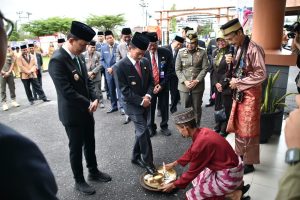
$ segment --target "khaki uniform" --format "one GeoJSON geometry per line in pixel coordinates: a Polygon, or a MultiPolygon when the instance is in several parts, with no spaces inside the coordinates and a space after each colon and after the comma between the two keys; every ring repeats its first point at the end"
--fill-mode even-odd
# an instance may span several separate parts
{"type": "Polygon", "coordinates": [[[178,85],[178,89],[180,93],[181,102],[184,108],[193,107],[195,113],[197,125],[200,126],[201,115],[202,111],[201,107],[202,103],[202,99],[205,87],[205,83],[204,79],[207,72],[209,68],[208,58],[205,50],[199,47],[197,47],[194,51],[190,52],[185,48],[180,49],[177,56],[176,60],[175,67],[176,74],[179,80],[178,85]],[[191,80],[198,80],[199,82],[191,91],[187,88],[184,82],[191,80]]]}

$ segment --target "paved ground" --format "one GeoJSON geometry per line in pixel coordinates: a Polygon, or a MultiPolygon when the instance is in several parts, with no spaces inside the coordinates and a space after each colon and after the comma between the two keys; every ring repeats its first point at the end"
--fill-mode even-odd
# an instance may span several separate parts
{"type": "MultiPolygon", "coordinates": [[[[26,98],[23,86],[19,79],[16,82],[16,90],[18,102],[22,105],[18,108],[12,108],[5,112],[0,111],[0,121],[5,124],[15,129],[31,139],[39,146],[47,159],[54,174],[59,188],[58,197],[63,200],[78,200],[83,199],[92,200],[106,199],[111,200],[124,199],[128,200],[153,199],[184,199],[184,190],[180,190],[172,194],[166,194],[149,192],[143,189],[139,183],[139,176],[144,170],[131,164],[130,160],[134,134],[133,124],[123,125],[123,118],[118,112],[111,114],[106,114],[106,111],[109,107],[109,102],[105,102],[106,108],[97,110],[95,114],[96,128],[96,153],[98,161],[99,169],[109,173],[113,179],[110,183],[92,184],[97,190],[96,194],[92,196],[83,196],[73,189],[73,180],[68,155],[68,141],[63,127],[58,119],[57,110],[56,93],[52,82],[48,73],[43,73],[43,87],[46,94],[52,101],[48,103],[38,102],[34,105],[30,106],[26,98]]],[[[180,156],[190,144],[191,140],[182,138],[176,131],[171,119],[169,123],[172,134],[169,138],[159,134],[151,139],[154,153],[154,161],[156,165],[161,165],[163,161],[167,163],[172,161],[180,156]]],[[[213,128],[213,109],[203,107],[202,126],[213,128]]],[[[288,91],[296,92],[294,79],[298,72],[298,68],[291,68],[288,86],[288,91]]],[[[288,111],[295,107],[293,96],[286,99],[289,106],[288,111]]],[[[205,90],[204,103],[207,103],[208,96],[208,90],[205,90]]],[[[179,174],[185,169],[179,167],[176,169],[179,174]]],[[[207,89],[209,84],[206,78],[207,89]]]]}

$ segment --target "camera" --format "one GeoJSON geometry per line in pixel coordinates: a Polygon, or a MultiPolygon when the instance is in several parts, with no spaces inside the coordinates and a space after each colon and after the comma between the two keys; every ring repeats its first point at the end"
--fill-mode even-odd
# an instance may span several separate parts
{"type": "Polygon", "coordinates": [[[285,27],[287,31],[289,31],[288,35],[287,33],[288,38],[295,38],[296,32],[300,33],[300,22],[295,22],[294,24],[290,25],[284,25],[284,29],[285,27]]]}
{"type": "Polygon", "coordinates": [[[229,83],[231,79],[229,78],[224,78],[222,82],[221,80],[221,84],[223,88],[224,89],[225,89],[229,87],[229,83]]]}

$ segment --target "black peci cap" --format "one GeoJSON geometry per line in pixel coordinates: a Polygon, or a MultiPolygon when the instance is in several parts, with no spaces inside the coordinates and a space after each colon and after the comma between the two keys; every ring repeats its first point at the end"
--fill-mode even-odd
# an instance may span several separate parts
{"type": "Polygon", "coordinates": [[[27,47],[27,45],[25,44],[23,45],[21,45],[20,48],[22,49],[26,49],[27,47]]]}
{"type": "Polygon", "coordinates": [[[110,30],[106,30],[104,33],[105,36],[111,35],[114,36],[112,31],[110,30]]]}
{"type": "Polygon", "coordinates": [[[96,33],[95,32],[92,28],[85,24],[81,22],[76,21],[72,21],[72,23],[70,32],[74,35],[80,39],[84,40],[88,42],[90,42],[92,40],[96,33]]]}
{"type": "Polygon", "coordinates": [[[141,32],[136,32],[133,36],[131,42],[132,44],[141,50],[147,50],[150,41],[149,41],[148,37],[143,34],[139,33],[141,32]]]}
{"type": "Polygon", "coordinates": [[[132,34],[132,32],[130,28],[123,28],[121,32],[122,35],[128,35],[132,34]]]}
{"type": "Polygon", "coordinates": [[[93,40],[91,41],[90,41],[89,45],[91,46],[95,46],[96,44],[97,43],[93,40]]]}
{"type": "Polygon", "coordinates": [[[34,47],[34,45],[35,44],[32,43],[28,44],[29,49],[30,47],[34,47]]]}
{"type": "Polygon", "coordinates": [[[157,42],[158,41],[158,37],[156,32],[148,32],[144,34],[149,38],[150,42],[157,42]]]}
{"type": "Polygon", "coordinates": [[[190,30],[195,30],[192,28],[187,26],[182,28],[182,29],[186,31],[185,32],[189,31],[190,30]]]}
{"type": "Polygon", "coordinates": [[[98,31],[97,35],[104,35],[104,32],[102,31],[98,31]]]}
{"type": "Polygon", "coordinates": [[[176,35],[174,39],[175,40],[181,43],[184,43],[184,38],[176,35]]]}
{"type": "Polygon", "coordinates": [[[65,41],[65,39],[63,38],[59,38],[57,41],[57,43],[64,43],[65,41]]]}

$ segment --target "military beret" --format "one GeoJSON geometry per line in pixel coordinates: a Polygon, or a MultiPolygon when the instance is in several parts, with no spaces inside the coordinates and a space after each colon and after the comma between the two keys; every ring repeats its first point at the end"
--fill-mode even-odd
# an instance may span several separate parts
{"type": "Polygon", "coordinates": [[[197,44],[198,40],[198,37],[197,32],[192,31],[188,31],[186,35],[186,42],[191,43],[192,43],[196,42],[197,44]]]}
{"type": "Polygon", "coordinates": [[[59,38],[57,41],[57,43],[64,43],[65,41],[65,39],[63,38],[59,38]]]}
{"type": "Polygon", "coordinates": [[[30,47],[34,47],[34,45],[35,44],[32,43],[28,44],[29,49],[30,47]]]}
{"type": "Polygon", "coordinates": [[[191,121],[196,118],[195,117],[194,112],[192,107],[189,107],[177,112],[172,115],[173,117],[173,121],[174,119],[175,124],[181,124],[191,121]]]}
{"type": "Polygon", "coordinates": [[[106,30],[104,33],[105,36],[112,35],[113,37],[113,32],[110,30],[106,30]]]}
{"type": "Polygon", "coordinates": [[[131,29],[129,28],[123,28],[121,32],[122,35],[128,35],[132,34],[131,29]]]}
{"type": "Polygon", "coordinates": [[[158,37],[156,32],[148,32],[144,34],[147,36],[151,43],[152,42],[157,42],[158,41],[158,37]]]}
{"type": "Polygon", "coordinates": [[[26,49],[27,47],[27,45],[25,44],[23,45],[21,45],[20,48],[22,49],[26,49]]]}
{"type": "Polygon", "coordinates": [[[231,33],[240,29],[241,27],[242,29],[242,27],[238,19],[239,18],[235,18],[235,19],[229,21],[220,27],[220,28],[222,31],[224,36],[225,36],[231,33]]]}
{"type": "Polygon", "coordinates": [[[97,35],[104,35],[104,32],[102,31],[98,31],[97,35]]]}
{"type": "Polygon", "coordinates": [[[133,36],[131,42],[132,44],[141,50],[146,50],[148,48],[149,44],[150,41],[149,41],[148,37],[143,34],[139,33],[141,32],[136,32],[133,36]]]}
{"type": "Polygon", "coordinates": [[[91,41],[90,41],[89,45],[91,46],[95,46],[96,44],[97,43],[93,40],[91,41]]]}
{"type": "Polygon", "coordinates": [[[225,39],[224,36],[223,31],[219,30],[216,37],[216,41],[218,41],[220,39],[225,39]]]}
{"type": "Polygon", "coordinates": [[[176,35],[174,39],[175,40],[181,43],[185,42],[184,41],[184,38],[176,35]]]}
{"type": "Polygon", "coordinates": [[[96,33],[95,32],[92,28],[85,24],[81,22],[76,21],[72,21],[70,33],[74,35],[80,39],[84,40],[88,42],[90,42],[92,40],[96,33]]]}
{"type": "Polygon", "coordinates": [[[192,28],[187,26],[182,28],[182,29],[186,31],[184,32],[188,32],[190,30],[195,30],[192,28]]]}

